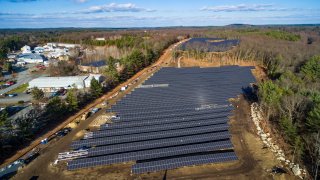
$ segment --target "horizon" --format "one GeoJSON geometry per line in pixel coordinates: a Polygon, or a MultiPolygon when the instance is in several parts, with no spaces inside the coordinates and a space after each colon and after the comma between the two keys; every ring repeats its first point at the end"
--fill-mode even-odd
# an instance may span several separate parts
{"type": "Polygon", "coordinates": [[[286,0],[276,1],[270,0],[264,1],[242,0],[230,1],[218,0],[213,2],[206,0],[199,2],[178,0],[173,2],[166,0],[159,2],[152,2],[145,0],[116,1],[102,0],[59,0],[55,1],[45,0],[0,0],[0,23],[1,29],[34,29],[57,28],[150,28],[173,27],[220,27],[234,24],[257,25],[287,25],[320,24],[320,18],[319,12],[320,8],[320,2],[315,0],[311,0],[300,2],[286,0]]]}
{"type": "Polygon", "coordinates": [[[20,27],[22,28],[1,28],[0,26],[0,30],[35,30],[40,29],[38,30],[44,29],[42,30],[49,29],[110,29],[114,30],[119,29],[119,30],[126,29],[152,29],[169,28],[167,29],[174,28],[216,28],[232,26],[236,27],[238,26],[239,28],[248,26],[255,27],[264,27],[283,26],[320,26],[320,23],[308,24],[262,24],[258,25],[252,24],[241,24],[233,23],[233,24],[210,26],[161,26],[155,27],[157,26],[151,27],[142,27],[144,26],[138,27],[93,27],[50,27],[30,28],[20,27]]]}

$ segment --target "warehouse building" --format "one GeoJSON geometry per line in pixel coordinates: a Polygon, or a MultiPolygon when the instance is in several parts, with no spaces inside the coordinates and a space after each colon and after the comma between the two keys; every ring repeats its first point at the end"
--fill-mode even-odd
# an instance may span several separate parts
{"type": "Polygon", "coordinates": [[[18,55],[17,60],[20,61],[28,63],[43,63],[44,61],[44,57],[39,54],[35,53],[26,53],[18,55]]]}
{"type": "Polygon", "coordinates": [[[75,87],[78,89],[81,89],[90,88],[90,84],[92,79],[95,78],[100,83],[104,80],[103,76],[99,74],[95,74],[93,75],[91,74],[87,76],[74,76],[54,77],[41,77],[34,79],[33,80],[29,82],[29,88],[33,88],[36,87],[44,91],[45,92],[55,92],[63,88],[65,89],[69,89],[75,87]]]}

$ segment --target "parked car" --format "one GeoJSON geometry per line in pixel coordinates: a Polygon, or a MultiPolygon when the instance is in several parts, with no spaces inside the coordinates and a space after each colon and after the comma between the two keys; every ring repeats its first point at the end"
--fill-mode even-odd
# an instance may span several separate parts
{"type": "Polygon", "coordinates": [[[60,130],[56,133],[55,132],[56,136],[61,137],[62,137],[68,134],[72,129],[73,128],[67,127],[69,128],[64,128],[60,130]]]}
{"type": "Polygon", "coordinates": [[[15,84],[15,82],[13,81],[9,81],[5,83],[5,85],[10,86],[15,84]]]}
{"type": "Polygon", "coordinates": [[[62,96],[66,94],[67,90],[62,88],[63,89],[58,90],[57,93],[62,96]]]}
{"type": "Polygon", "coordinates": [[[8,94],[8,97],[14,97],[18,95],[15,93],[11,94],[8,94]]]}
{"type": "Polygon", "coordinates": [[[93,114],[97,113],[100,109],[101,108],[92,108],[90,112],[92,113],[90,114],[93,114]]]}
{"type": "Polygon", "coordinates": [[[41,70],[45,70],[46,68],[46,66],[41,64],[39,64],[35,66],[37,69],[41,70]]]}

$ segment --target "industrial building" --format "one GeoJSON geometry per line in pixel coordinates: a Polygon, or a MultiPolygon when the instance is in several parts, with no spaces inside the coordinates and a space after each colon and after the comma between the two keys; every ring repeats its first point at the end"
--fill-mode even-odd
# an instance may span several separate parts
{"type": "Polygon", "coordinates": [[[99,73],[103,72],[106,67],[107,67],[107,63],[106,60],[99,60],[101,61],[89,62],[91,63],[86,63],[79,65],[78,66],[79,70],[83,72],[92,73],[99,73]]]}
{"type": "Polygon", "coordinates": [[[43,63],[44,61],[44,57],[39,54],[35,53],[24,53],[22,54],[21,54],[17,56],[17,60],[20,61],[28,63],[43,63]]]}
{"type": "Polygon", "coordinates": [[[94,77],[100,84],[103,80],[103,76],[99,74],[89,74],[91,75],[83,76],[74,76],[54,77],[41,77],[34,79],[33,80],[29,82],[29,88],[33,88],[36,87],[44,91],[45,92],[55,92],[63,88],[65,89],[69,89],[75,87],[79,89],[83,89],[91,87],[90,86],[91,81],[94,77]]]}

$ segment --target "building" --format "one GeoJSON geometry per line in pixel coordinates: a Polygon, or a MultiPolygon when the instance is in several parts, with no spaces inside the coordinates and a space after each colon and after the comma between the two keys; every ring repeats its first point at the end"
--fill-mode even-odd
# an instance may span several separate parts
{"type": "Polygon", "coordinates": [[[31,49],[30,46],[26,45],[21,48],[22,53],[31,53],[31,49]]]}
{"type": "Polygon", "coordinates": [[[83,72],[92,73],[102,73],[107,66],[107,64],[106,60],[99,60],[101,61],[96,61],[88,63],[86,63],[78,65],[79,70],[83,72]]]}
{"type": "Polygon", "coordinates": [[[60,49],[62,48],[56,48],[54,49],[50,53],[49,52],[47,56],[51,58],[59,58],[61,56],[68,56],[69,54],[69,50],[66,48],[60,49]]]}
{"type": "Polygon", "coordinates": [[[35,47],[34,50],[34,52],[40,54],[44,52],[44,48],[42,47],[35,47]]]}
{"type": "Polygon", "coordinates": [[[93,77],[94,78],[99,81],[100,84],[103,80],[103,76],[98,74],[94,75],[80,76],[74,76],[54,77],[41,77],[34,79],[29,82],[29,88],[32,88],[37,87],[45,92],[55,92],[63,88],[65,89],[69,89],[75,87],[78,89],[81,89],[90,88],[90,84],[93,77]]]}
{"type": "Polygon", "coordinates": [[[22,54],[21,54],[17,56],[17,60],[20,61],[28,63],[43,63],[44,61],[44,57],[39,54],[33,53],[24,53],[22,54]]]}

